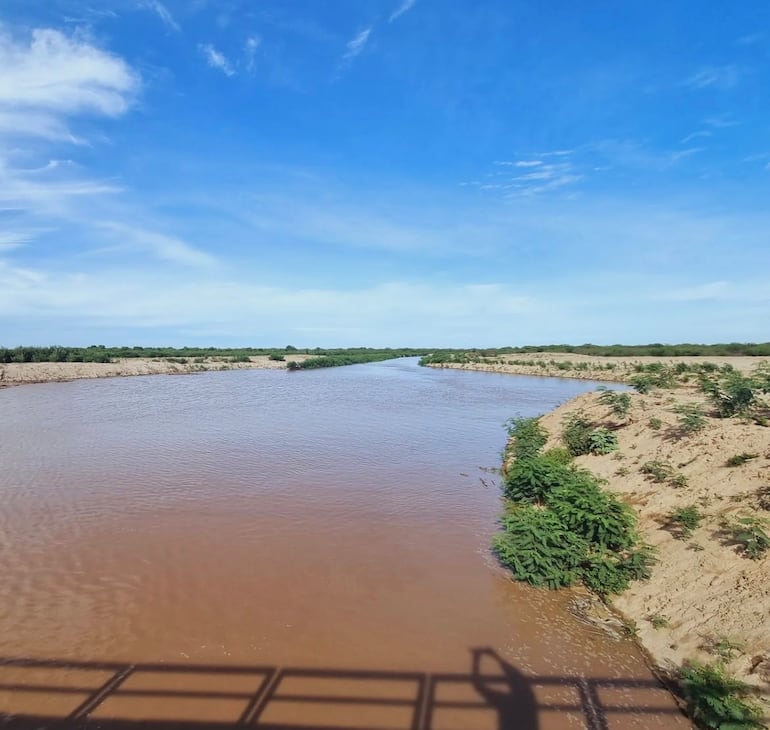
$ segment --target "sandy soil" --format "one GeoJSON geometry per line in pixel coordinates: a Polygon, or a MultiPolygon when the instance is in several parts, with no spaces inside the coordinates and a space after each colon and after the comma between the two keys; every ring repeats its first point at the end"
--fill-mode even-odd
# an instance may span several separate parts
{"type": "Polygon", "coordinates": [[[565,353],[528,353],[499,356],[495,358],[480,358],[480,362],[435,364],[429,366],[527,375],[568,377],[572,378],[608,381],[621,381],[633,372],[633,365],[640,363],[661,363],[667,365],[674,365],[679,362],[710,362],[718,365],[729,364],[741,372],[750,372],[764,358],[752,357],[655,357],[650,356],[630,358],[624,357],[604,357],[565,353]],[[573,365],[566,369],[558,367],[557,363],[573,365]]]}
{"type": "Polygon", "coordinates": [[[600,404],[596,392],[582,395],[543,417],[542,423],[552,435],[552,445],[557,445],[563,417],[580,409],[593,421],[616,431],[620,449],[609,456],[580,456],[577,462],[608,481],[608,488],[622,495],[638,512],[643,538],[658,549],[659,559],[650,581],[633,585],[629,591],[614,600],[614,606],[637,625],[639,639],[661,666],[679,665],[686,659],[714,660],[721,653],[713,645],[721,642],[730,670],[745,681],[760,687],[766,712],[770,716],[770,554],[757,561],[742,556],[725,538],[719,524],[723,517],[750,515],[770,519],[770,487],[763,500],[757,491],[770,485],[770,428],[735,419],[709,418],[705,429],[688,437],[678,433],[678,416],[673,410],[678,404],[704,401],[694,389],[657,390],[647,395],[631,393],[633,408],[627,421],[612,415],[607,405],[600,404]],[[675,509],[695,504],[705,517],[690,539],[678,539],[666,523],[667,516],[675,509]],[[651,460],[665,461],[686,478],[685,486],[653,482],[639,470],[651,460]],[[758,455],[740,467],[726,466],[728,457],[746,452],[758,455]],[[663,422],[658,430],[649,425],[650,418],[663,422]]]}
{"type": "MultiPolygon", "coordinates": [[[[268,356],[252,356],[249,362],[231,362],[226,358],[189,358],[186,363],[172,362],[166,359],[133,358],[117,359],[109,363],[18,363],[0,364],[0,387],[32,383],[68,381],[78,379],[164,374],[185,374],[208,371],[258,368],[269,369],[286,369],[286,362],[270,360],[268,356]]],[[[302,361],[310,356],[304,354],[292,354],[286,360],[302,361]]]]}

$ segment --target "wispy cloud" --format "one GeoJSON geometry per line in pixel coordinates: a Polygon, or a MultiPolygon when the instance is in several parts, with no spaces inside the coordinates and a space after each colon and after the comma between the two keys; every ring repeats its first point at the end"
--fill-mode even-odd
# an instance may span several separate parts
{"type": "Polygon", "coordinates": [[[145,8],[156,14],[166,26],[166,27],[175,32],[181,32],[181,28],[165,5],[158,0],[143,0],[141,7],[145,8]]]}
{"type": "Polygon", "coordinates": [[[713,132],[706,130],[700,130],[687,135],[681,140],[681,144],[686,144],[696,139],[701,138],[707,138],[713,136],[713,132]]]}
{"type": "Polygon", "coordinates": [[[200,267],[210,267],[218,262],[215,257],[196,248],[187,242],[178,237],[117,221],[103,221],[94,223],[94,227],[104,231],[111,235],[119,244],[148,252],[158,258],[187,266],[200,267]]]}
{"type": "Polygon", "coordinates": [[[18,41],[0,29],[0,66],[3,70],[0,88],[0,133],[17,138],[35,136],[49,139],[74,141],[76,137],[68,130],[66,118],[85,113],[116,117],[127,111],[140,87],[139,77],[123,60],[98,48],[79,36],[70,37],[56,30],[38,29],[33,31],[28,42],[18,41]]]}
{"type": "Polygon", "coordinates": [[[742,75],[741,69],[733,65],[726,65],[717,67],[706,67],[700,70],[691,76],[684,82],[686,86],[698,89],[703,89],[711,87],[721,90],[728,90],[734,87],[740,82],[742,75]]]}
{"type": "Polygon", "coordinates": [[[256,62],[256,54],[258,49],[261,44],[261,39],[257,36],[250,36],[244,45],[244,49],[245,67],[248,72],[251,73],[255,70],[256,62]]]}
{"type": "Polygon", "coordinates": [[[497,160],[492,164],[504,170],[487,174],[485,181],[475,181],[465,184],[484,190],[496,190],[508,197],[516,197],[536,195],[560,189],[574,184],[583,179],[584,175],[577,170],[571,158],[571,150],[557,150],[537,153],[537,157],[542,159],[529,158],[514,160],[497,160]]]}
{"type": "Polygon", "coordinates": [[[198,49],[204,56],[209,66],[214,69],[219,70],[227,76],[231,77],[235,74],[235,70],[233,66],[226,56],[215,48],[212,44],[199,44],[198,49]]]}
{"type": "Polygon", "coordinates": [[[395,11],[389,16],[388,22],[393,22],[401,16],[408,12],[416,4],[416,0],[404,0],[395,11]]]}
{"type": "Polygon", "coordinates": [[[349,63],[359,55],[364,50],[373,28],[370,26],[357,33],[346,45],[347,49],[343,57],[343,61],[349,63]]]}

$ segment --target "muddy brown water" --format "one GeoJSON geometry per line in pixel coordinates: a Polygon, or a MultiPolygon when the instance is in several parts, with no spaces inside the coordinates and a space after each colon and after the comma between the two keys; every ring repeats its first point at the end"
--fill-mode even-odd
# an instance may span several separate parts
{"type": "Polygon", "coordinates": [[[11,728],[45,727],[64,718],[66,727],[194,727],[482,729],[689,727],[630,641],[615,641],[576,622],[567,611],[568,594],[541,591],[510,582],[487,550],[500,506],[495,473],[506,436],[501,424],[510,416],[537,414],[593,387],[595,383],[420,368],[412,359],[300,373],[250,370],[182,376],[154,376],[26,386],[0,391],[0,551],[0,711],[11,728]]]}

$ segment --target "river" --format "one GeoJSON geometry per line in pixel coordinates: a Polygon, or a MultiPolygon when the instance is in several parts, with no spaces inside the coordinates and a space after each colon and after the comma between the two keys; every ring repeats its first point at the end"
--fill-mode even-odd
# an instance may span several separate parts
{"type": "Polygon", "coordinates": [[[491,729],[688,727],[631,642],[613,640],[575,621],[566,609],[569,596],[512,583],[496,565],[488,549],[501,503],[495,472],[506,437],[502,424],[510,416],[539,414],[598,384],[591,382],[419,368],[413,358],[371,364],[302,372],[248,370],[51,383],[0,390],[0,549],[3,555],[0,593],[0,707],[11,727],[32,728],[66,717],[73,728],[89,721],[100,727],[231,727],[232,723],[271,728],[491,729]]]}

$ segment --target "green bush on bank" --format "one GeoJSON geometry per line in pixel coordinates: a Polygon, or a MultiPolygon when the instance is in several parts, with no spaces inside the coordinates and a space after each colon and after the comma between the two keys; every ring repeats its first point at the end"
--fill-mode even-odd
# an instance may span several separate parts
{"type": "Polygon", "coordinates": [[[751,689],[744,683],[728,675],[721,663],[711,664],[701,664],[697,662],[691,662],[682,667],[677,678],[688,703],[688,712],[701,726],[710,730],[758,730],[765,727],[761,721],[761,711],[749,698],[751,689]]]}
{"type": "Polygon", "coordinates": [[[601,595],[623,592],[632,581],[649,577],[653,559],[651,549],[641,543],[636,532],[636,518],[631,509],[602,487],[602,482],[588,471],[577,467],[572,461],[570,451],[563,449],[542,450],[548,437],[537,419],[517,419],[510,422],[509,431],[511,439],[507,455],[514,459],[506,470],[503,487],[507,507],[501,521],[502,531],[494,539],[493,547],[501,563],[511,570],[514,578],[539,586],[554,588],[569,586],[580,581],[601,595]]]}

